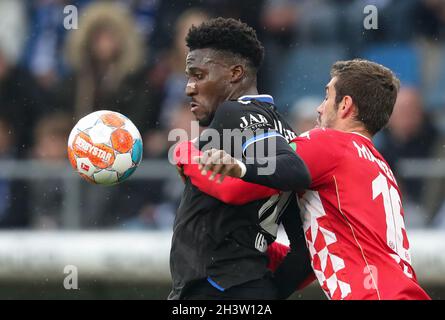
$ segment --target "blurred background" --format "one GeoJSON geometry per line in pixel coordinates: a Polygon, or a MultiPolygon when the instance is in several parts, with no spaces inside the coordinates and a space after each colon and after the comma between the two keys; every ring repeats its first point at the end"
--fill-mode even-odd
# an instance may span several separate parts
{"type": "MultiPolygon", "coordinates": [[[[216,16],[238,18],[255,28],[266,49],[265,61],[259,75],[259,92],[273,95],[280,111],[287,114],[298,133],[313,128],[317,108],[323,99],[331,65],[334,61],[359,57],[378,62],[392,69],[401,80],[402,86],[389,127],[375,138],[376,145],[395,172],[402,191],[406,223],[412,246],[414,265],[420,281],[433,298],[445,299],[445,0],[154,0],[76,1],[54,0],[0,0],[0,298],[112,298],[165,299],[169,290],[168,254],[173,221],[182,191],[182,184],[174,169],[167,161],[167,153],[173,142],[166,141],[169,129],[180,128],[190,131],[191,114],[184,93],[185,84],[184,65],[187,50],[184,39],[189,27],[216,16]],[[141,131],[144,144],[144,158],[140,167],[128,182],[113,187],[104,187],[87,184],[69,167],[66,152],[67,137],[74,124],[84,115],[101,108],[117,111],[129,117],[141,131]],[[65,265],[77,265],[80,290],[66,290],[63,285],[65,265]],[[73,4],[78,10],[78,29],[68,30],[64,27],[64,7],[73,4]],[[378,11],[377,29],[366,30],[364,7],[374,5],[378,11]]],[[[292,296],[297,299],[325,298],[316,285],[292,296]]]]}

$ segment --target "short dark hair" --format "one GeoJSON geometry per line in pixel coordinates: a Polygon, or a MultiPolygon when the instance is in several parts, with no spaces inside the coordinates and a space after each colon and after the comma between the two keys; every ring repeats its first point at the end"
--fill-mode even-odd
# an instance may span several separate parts
{"type": "Polygon", "coordinates": [[[229,52],[235,55],[238,55],[248,60],[254,69],[258,70],[262,63],[264,55],[264,49],[261,43],[258,39],[255,30],[246,24],[238,20],[231,18],[228,19],[219,17],[203,23],[197,27],[192,25],[186,37],[186,43],[190,50],[210,48],[215,50],[229,52]]]}
{"type": "Polygon", "coordinates": [[[331,72],[331,77],[338,77],[334,86],[336,91],[336,104],[340,103],[344,96],[350,96],[357,107],[358,111],[356,119],[364,124],[366,129],[373,135],[386,126],[393,111],[394,106],[400,86],[400,81],[391,70],[379,64],[369,61],[361,59],[355,59],[353,60],[336,62],[332,67],[331,72]]]}

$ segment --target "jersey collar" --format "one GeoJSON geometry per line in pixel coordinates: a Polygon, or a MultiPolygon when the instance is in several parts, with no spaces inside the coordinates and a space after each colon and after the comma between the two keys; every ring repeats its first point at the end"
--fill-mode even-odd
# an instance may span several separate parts
{"type": "Polygon", "coordinates": [[[369,138],[357,132],[350,132],[350,133],[358,135],[370,141],[371,142],[373,141],[369,138]]]}
{"type": "Polygon", "coordinates": [[[259,101],[261,102],[265,102],[269,103],[274,104],[274,100],[272,96],[270,95],[264,94],[260,94],[258,95],[246,95],[242,96],[239,98],[238,99],[239,102],[249,102],[254,99],[259,101]]]}

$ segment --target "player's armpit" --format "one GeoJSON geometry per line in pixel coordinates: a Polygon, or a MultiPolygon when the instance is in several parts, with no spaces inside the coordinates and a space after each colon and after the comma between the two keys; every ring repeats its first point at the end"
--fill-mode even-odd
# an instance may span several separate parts
{"type": "MultiPolygon", "coordinates": [[[[190,142],[186,145],[178,146],[177,153],[175,149],[175,158],[178,158],[178,164],[182,166],[184,175],[190,178],[192,184],[205,193],[225,203],[235,205],[242,205],[257,200],[267,198],[279,192],[277,190],[251,183],[246,182],[240,179],[230,177],[226,177],[222,183],[216,183],[210,180],[209,179],[210,171],[206,176],[202,175],[198,167],[198,164],[193,162],[193,157],[201,155],[201,152],[190,142]]],[[[215,179],[219,179],[218,174],[215,179]]]]}

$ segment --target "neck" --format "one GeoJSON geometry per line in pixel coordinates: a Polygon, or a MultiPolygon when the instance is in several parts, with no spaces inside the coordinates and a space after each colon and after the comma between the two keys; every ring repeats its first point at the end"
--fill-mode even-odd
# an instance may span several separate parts
{"type": "Polygon", "coordinates": [[[254,82],[244,87],[242,83],[239,86],[235,87],[230,91],[228,96],[228,100],[233,100],[237,99],[242,96],[247,95],[256,95],[258,94],[258,90],[256,84],[256,82],[254,82]]]}
{"type": "Polygon", "coordinates": [[[368,132],[363,126],[348,126],[350,127],[345,127],[339,130],[347,132],[352,132],[357,133],[366,137],[372,140],[373,135],[368,132]]]}

